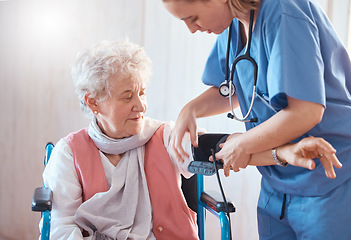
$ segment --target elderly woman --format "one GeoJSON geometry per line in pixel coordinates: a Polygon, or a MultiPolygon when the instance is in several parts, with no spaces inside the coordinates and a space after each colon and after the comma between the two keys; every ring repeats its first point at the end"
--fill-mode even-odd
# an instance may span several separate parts
{"type": "MultiPolygon", "coordinates": [[[[194,214],[187,206],[180,188],[180,174],[190,177],[187,167],[192,158],[186,158],[182,161],[178,161],[175,153],[171,150],[170,133],[173,127],[172,123],[164,123],[146,117],[147,102],[145,92],[146,84],[151,74],[150,61],[142,48],[127,41],[111,42],[103,41],[79,55],[72,68],[74,84],[79,97],[82,109],[93,116],[89,127],[68,135],[57,143],[52,153],[51,158],[43,174],[45,185],[53,190],[51,239],[149,239],[186,240],[197,239],[197,228],[194,214]]],[[[278,148],[282,160],[294,165],[312,168],[308,153],[318,152],[320,149],[333,155],[334,149],[322,139],[312,138],[298,144],[288,145],[278,148]]],[[[183,141],[184,147],[191,157],[190,138],[187,134],[183,141]]],[[[258,157],[266,159],[266,164],[276,164],[266,152],[258,157]]]]}
{"type": "Polygon", "coordinates": [[[183,162],[178,162],[168,155],[169,138],[171,124],[150,119],[145,116],[147,105],[145,92],[146,84],[151,74],[151,63],[142,48],[126,41],[116,42],[103,41],[80,55],[72,67],[73,80],[79,97],[82,109],[94,115],[89,128],[69,135],[58,142],[52,152],[51,159],[44,172],[43,176],[45,185],[53,190],[52,228],[51,233],[52,239],[84,239],[116,239],[197,239],[197,229],[194,214],[187,206],[180,189],[180,173],[187,177],[191,176],[187,169],[189,159],[183,162]]]}

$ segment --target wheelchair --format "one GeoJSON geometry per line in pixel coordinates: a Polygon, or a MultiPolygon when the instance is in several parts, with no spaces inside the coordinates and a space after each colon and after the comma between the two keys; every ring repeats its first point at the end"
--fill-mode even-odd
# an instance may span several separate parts
{"type": "MultiPolygon", "coordinates": [[[[206,211],[218,217],[220,223],[221,235],[221,240],[227,240],[231,239],[230,222],[229,214],[235,211],[235,205],[231,202],[223,201],[220,197],[208,194],[204,190],[204,175],[200,174],[197,174],[188,179],[182,178],[182,190],[188,205],[193,211],[197,212],[198,235],[200,240],[205,240],[205,225],[206,211]]],[[[52,193],[51,189],[44,186],[36,188],[33,195],[32,204],[32,211],[42,212],[42,219],[41,240],[50,240],[50,226],[52,202],[53,193],[52,193]]],[[[199,150],[193,149],[194,160],[206,161],[208,158],[208,150],[201,150],[201,144],[207,148],[208,144],[205,139],[206,144],[202,144],[199,137],[199,150]]],[[[44,166],[46,166],[50,158],[54,146],[52,143],[48,143],[45,148],[44,166]]],[[[216,135],[215,143],[217,140],[224,135],[216,135]]]]}

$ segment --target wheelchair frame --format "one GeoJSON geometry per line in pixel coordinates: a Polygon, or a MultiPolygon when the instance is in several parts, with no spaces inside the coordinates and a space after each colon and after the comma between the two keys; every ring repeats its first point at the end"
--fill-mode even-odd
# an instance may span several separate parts
{"type": "MultiPolygon", "coordinates": [[[[51,217],[52,201],[52,197],[53,195],[51,189],[44,186],[45,187],[40,187],[35,189],[33,196],[32,203],[32,211],[36,211],[41,212],[42,218],[41,240],[49,240],[50,238],[50,229],[51,217]]],[[[51,156],[51,153],[54,147],[53,143],[48,143],[45,147],[44,168],[47,164],[51,156]]]]}

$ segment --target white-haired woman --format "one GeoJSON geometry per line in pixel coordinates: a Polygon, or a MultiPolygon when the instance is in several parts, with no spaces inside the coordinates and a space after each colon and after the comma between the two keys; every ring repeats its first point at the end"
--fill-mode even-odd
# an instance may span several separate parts
{"type": "Polygon", "coordinates": [[[72,133],[58,142],[53,151],[49,162],[43,174],[44,184],[53,190],[53,198],[51,232],[51,239],[111,239],[197,239],[197,228],[194,214],[187,206],[180,189],[180,173],[187,177],[192,175],[187,171],[188,159],[184,162],[175,161],[168,153],[169,147],[169,136],[172,125],[147,118],[145,114],[147,107],[145,88],[151,74],[151,62],[141,47],[127,41],[112,42],[102,41],[88,50],[81,53],[72,67],[73,80],[83,111],[94,115],[89,128],[72,133]]]}
{"type": "MultiPolygon", "coordinates": [[[[145,92],[147,82],[151,74],[150,60],[141,47],[127,41],[110,42],[103,41],[80,54],[72,67],[73,81],[83,110],[93,116],[89,127],[68,135],[57,143],[53,151],[49,162],[43,174],[44,184],[53,190],[53,197],[51,231],[51,239],[116,239],[120,240],[129,239],[188,240],[197,239],[197,228],[194,214],[187,206],[180,188],[180,173],[187,177],[192,176],[187,170],[187,165],[193,158],[186,158],[184,162],[178,161],[175,153],[171,151],[170,134],[173,127],[172,123],[164,123],[146,117],[147,102],[145,92]]],[[[291,164],[306,167],[314,167],[305,162],[312,161],[306,154],[320,151],[329,152],[332,156],[335,150],[322,139],[311,138],[297,144],[280,147],[280,157],[291,164]]],[[[259,159],[266,159],[265,164],[276,164],[271,158],[270,153],[266,153],[252,158],[253,162],[259,159]]],[[[185,136],[183,143],[190,157],[191,146],[189,136],[185,136]]]]}

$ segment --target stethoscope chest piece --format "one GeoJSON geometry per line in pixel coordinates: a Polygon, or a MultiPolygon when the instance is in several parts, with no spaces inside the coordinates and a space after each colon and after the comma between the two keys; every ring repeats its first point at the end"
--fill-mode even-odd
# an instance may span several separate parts
{"type": "Polygon", "coordinates": [[[235,88],[234,84],[230,81],[227,81],[227,80],[223,82],[219,87],[219,93],[224,97],[229,97],[229,93],[231,92],[230,96],[233,96],[235,93],[235,88]]]}
{"type": "Polygon", "coordinates": [[[242,122],[258,122],[257,118],[253,118],[249,119],[249,116],[253,108],[253,104],[255,99],[256,90],[257,78],[258,67],[256,62],[250,55],[251,40],[252,36],[254,16],[254,11],[253,8],[250,12],[250,19],[248,39],[247,46],[246,50],[244,54],[235,58],[231,66],[229,78],[228,79],[229,65],[229,55],[231,39],[232,22],[228,30],[228,34],[227,47],[225,65],[225,80],[219,87],[219,93],[225,97],[229,97],[229,102],[231,109],[231,113],[228,114],[228,117],[236,120],[242,122]],[[252,96],[249,108],[246,114],[243,118],[238,118],[234,112],[232,102],[232,98],[228,96],[231,94],[232,97],[235,92],[235,87],[233,83],[233,79],[235,68],[238,62],[243,61],[241,60],[246,60],[250,62],[254,69],[254,79],[253,83],[252,96]]]}

